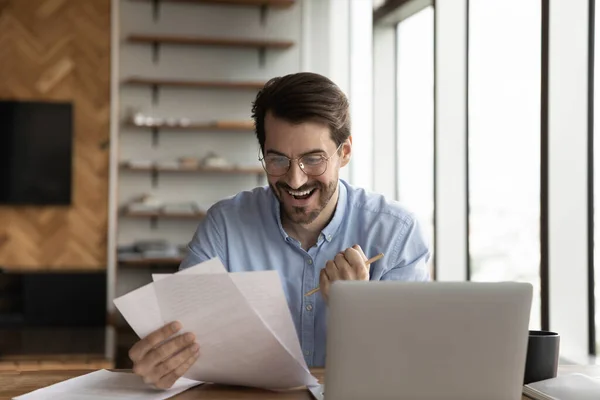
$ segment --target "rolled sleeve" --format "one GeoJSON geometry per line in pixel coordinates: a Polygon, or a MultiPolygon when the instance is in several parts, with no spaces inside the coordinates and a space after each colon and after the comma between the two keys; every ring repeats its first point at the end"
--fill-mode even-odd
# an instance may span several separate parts
{"type": "Polygon", "coordinates": [[[187,246],[188,253],[179,266],[180,270],[193,266],[213,258],[218,257],[228,270],[228,262],[225,251],[223,238],[224,232],[224,228],[223,224],[218,222],[220,220],[217,209],[212,208],[208,210],[206,217],[199,224],[192,239],[187,246]]]}
{"type": "Polygon", "coordinates": [[[381,280],[421,281],[430,281],[430,276],[428,264],[431,255],[430,246],[421,228],[419,223],[413,215],[406,219],[404,228],[394,248],[394,265],[382,275],[381,280]]]}

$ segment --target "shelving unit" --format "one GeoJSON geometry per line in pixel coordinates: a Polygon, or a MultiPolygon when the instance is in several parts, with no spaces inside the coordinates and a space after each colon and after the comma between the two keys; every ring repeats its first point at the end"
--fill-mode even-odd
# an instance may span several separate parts
{"type": "Polygon", "coordinates": [[[167,130],[191,132],[204,131],[221,131],[244,132],[253,131],[254,127],[252,122],[245,123],[241,122],[223,123],[218,122],[216,123],[208,123],[202,124],[198,123],[190,124],[185,126],[179,125],[170,125],[165,123],[153,125],[138,125],[131,121],[126,121],[123,126],[130,128],[134,128],[156,130],[167,130]]]}
{"type": "Polygon", "coordinates": [[[153,54],[152,57],[154,62],[157,63],[159,58],[160,45],[175,45],[198,46],[203,46],[233,48],[254,48],[258,50],[259,62],[259,66],[264,66],[267,49],[271,49],[280,50],[289,48],[295,45],[293,41],[270,40],[258,39],[250,39],[219,37],[200,37],[180,35],[160,35],[138,34],[134,34],[127,37],[127,41],[131,43],[144,44],[148,44],[152,45],[153,54]]]}
{"type": "Polygon", "coordinates": [[[257,167],[232,167],[228,168],[214,167],[199,167],[195,168],[183,167],[175,168],[155,166],[146,167],[144,166],[130,166],[127,164],[122,164],[121,168],[125,170],[145,172],[170,172],[193,173],[207,173],[230,174],[240,174],[263,175],[265,171],[261,168],[257,167]]]}
{"type": "Polygon", "coordinates": [[[176,219],[187,219],[196,220],[204,218],[206,214],[202,212],[192,213],[178,213],[159,211],[154,212],[148,211],[144,212],[140,212],[124,211],[122,214],[123,217],[134,218],[153,218],[176,219]]]}
{"type": "Polygon", "coordinates": [[[190,36],[134,34],[127,37],[127,41],[132,43],[153,44],[166,44],[179,45],[202,46],[230,47],[245,48],[272,49],[286,49],[294,45],[293,41],[270,40],[250,39],[242,39],[211,37],[200,37],[190,36]]]}
{"type": "MultiPolygon", "coordinates": [[[[224,198],[266,183],[266,175],[258,160],[254,123],[250,118],[252,102],[256,94],[271,77],[284,75],[301,69],[302,11],[297,0],[118,0],[121,23],[116,28],[120,56],[117,81],[121,91],[113,92],[113,104],[119,105],[115,117],[121,118],[116,127],[120,158],[111,161],[118,174],[117,186],[113,193],[115,225],[112,249],[115,274],[114,298],[123,295],[123,290],[142,286],[148,282],[150,274],[157,271],[175,272],[186,253],[185,244],[189,243],[199,222],[203,220],[207,207],[224,198]]],[[[137,338],[112,308],[110,318],[118,328],[116,368],[127,368],[127,351],[137,338]]]]}
{"type": "Polygon", "coordinates": [[[193,89],[238,90],[245,90],[258,91],[264,86],[265,82],[255,81],[211,81],[168,79],[133,77],[123,80],[123,85],[136,85],[147,86],[151,87],[152,101],[154,105],[158,104],[160,87],[169,87],[193,89]]]}
{"type": "Polygon", "coordinates": [[[175,267],[181,263],[183,259],[182,257],[167,257],[163,258],[146,258],[126,260],[120,260],[119,263],[122,267],[128,267],[133,268],[138,267],[160,266],[175,267]]]}

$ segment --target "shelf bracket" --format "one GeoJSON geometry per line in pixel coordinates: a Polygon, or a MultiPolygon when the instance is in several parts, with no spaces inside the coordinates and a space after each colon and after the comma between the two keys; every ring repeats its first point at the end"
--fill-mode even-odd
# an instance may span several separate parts
{"type": "Polygon", "coordinates": [[[156,216],[151,216],[150,219],[150,225],[151,229],[156,229],[157,227],[158,217],[156,216]]]}
{"type": "Polygon", "coordinates": [[[157,84],[152,84],[151,88],[152,94],[152,103],[153,105],[157,105],[159,100],[159,88],[157,84]]]}
{"type": "Polygon", "coordinates": [[[153,126],[152,129],[152,146],[155,147],[158,145],[159,137],[159,127],[155,126],[153,126]]]}
{"type": "Polygon", "coordinates": [[[157,169],[155,168],[153,168],[151,172],[152,187],[155,188],[158,186],[158,177],[159,173],[157,169]]]}
{"type": "Polygon", "coordinates": [[[264,67],[266,60],[266,47],[260,47],[258,51],[259,61],[259,65],[260,67],[264,67]]]}
{"type": "Polygon", "coordinates": [[[152,55],[153,63],[156,64],[159,62],[160,45],[158,41],[154,41],[153,43],[152,41],[152,55]]]}
{"type": "Polygon", "coordinates": [[[260,7],[260,22],[263,27],[266,23],[267,16],[268,12],[268,8],[269,8],[267,4],[262,4],[260,7]]]}
{"type": "Polygon", "coordinates": [[[159,18],[160,14],[160,0],[152,0],[152,6],[153,18],[155,22],[157,22],[159,18]]]}

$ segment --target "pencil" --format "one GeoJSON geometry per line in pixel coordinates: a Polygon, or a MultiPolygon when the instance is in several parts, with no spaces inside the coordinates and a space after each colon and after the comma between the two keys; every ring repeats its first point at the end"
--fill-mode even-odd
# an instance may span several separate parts
{"type": "MultiPolygon", "coordinates": [[[[366,264],[367,266],[376,261],[382,258],[384,255],[383,253],[379,253],[379,254],[366,261],[366,264]]],[[[318,288],[313,289],[305,294],[305,296],[309,296],[319,291],[320,289],[320,287],[316,287],[318,288]]]]}

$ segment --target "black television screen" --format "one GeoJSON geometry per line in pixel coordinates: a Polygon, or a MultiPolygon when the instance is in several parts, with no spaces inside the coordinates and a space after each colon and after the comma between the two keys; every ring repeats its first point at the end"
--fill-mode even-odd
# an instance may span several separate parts
{"type": "Polygon", "coordinates": [[[55,102],[16,101],[0,100],[0,204],[25,205],[71,205],[72,177],[73,107],[71,103],[55,102]]]}

